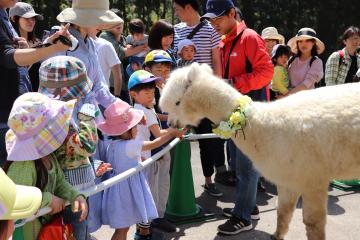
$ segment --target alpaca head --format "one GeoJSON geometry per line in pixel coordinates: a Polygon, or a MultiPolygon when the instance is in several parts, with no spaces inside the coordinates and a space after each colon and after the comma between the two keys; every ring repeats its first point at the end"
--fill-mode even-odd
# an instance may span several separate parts
{"type": "Polygon", "coordinates": [[[163,111],[168,113],[168,122],[171,127],[183,127],[188,125],[197,126],[200,121],[204,117],[202,109],[204,107],[199,95],[201,89],[198,88],[202,87],[198,83],[214,76],[211,69],[208,65],[204,64],[193,63],[192,65],[180,68],[171,73],[170,78],[168,79],[162,92],[159,104],[162,110],[163,111]]]}
{"type": "Polygon", "coordinates": [[[188,125],[197,126],[202,118],[208,118],[216,124],[225,118],[226,118],[233,108],[235,102],[233,98],[238,96],[239,93],[222,80],[214,75],[211,68],[208,65],[204,64],[193,63],[192,65],[178,69],[171,73],[170,77],[164,87],[160,100],[160,106],[163,111],[168,113],[168,122],[171,127],[183,127],[188,125]]]}

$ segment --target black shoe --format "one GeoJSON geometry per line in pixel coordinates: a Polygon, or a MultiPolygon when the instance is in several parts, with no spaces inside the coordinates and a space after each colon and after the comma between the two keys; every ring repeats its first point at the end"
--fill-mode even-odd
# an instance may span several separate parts
{"type": "Polygon", "coordinates": [[[152,220],[151,225],[151,227],[153,227],[162,230],[166,232],[176,232],[176,226],[168,221],[167,219],[163,218],[159,218],[152,220]]]}
{"type": "Polygon", "coordinates": [[[221,184],[228,186],[235,186],[236,184],[236,180],[233,175],[230,171],[226,171],[224,172],[220,172],[215,174],[215,176],[214,181],[221,184]]]}
{"type": "Polygon", "coordinates": [[[235,235],[239,233],[244,231],[248,231],[252,229],[253,228],[252,223],[238,218],[234,216],[233,216],[223,224],[219,226],[218,227],[218,232],[223,234],[230,235],[235,235]]]}
{"type": "Polygon", "coordinates": [[[264,183],[265,179],[262,177],[260,177],[258,181],[258,186],[257,188],[258,192],[266,192],[266,187],[265,189],[264,183]]]}
{"type": "Polygon", "coordinates": [[[251,213],[251,219],[255,221],[261,220],[260,219],[260,214],[259,210],[257,206],[255,206],[255,207],[251,213]]]}
{"type": "Polygon", "coordinates": [[[229,218],[233,216],[233,208],[224,208],[222,211],[222,213],[224,216],[229,218]]]}
{"type": "Polygon", "coordinates": [[[147,235],[142,235],[137,231],[134,236],[134,240],[164,240],[165,238],[163,233],[159,232],[154,232],[154,230],[151,234],[147,235]]]}
{"type": "MultiPolygon", "coordinates": [[[[251,219],[255,221],[260,220],[259,210],[257,206],[255,206],[255,207],[251,213],[251,219]]],[[[224,208],[222,212],[222,214],[226,217],[231,218],[233,215],[233,208],[224,208]]]]}
{"type": "Polygon", "coordinates": [[[223,196],[223,193],[219,191],[216,187],[214,183],[209,183],[211,184],[207,184],[203,185],[205,191],[209,194],[216,197],[220,197],[223,196]]]}

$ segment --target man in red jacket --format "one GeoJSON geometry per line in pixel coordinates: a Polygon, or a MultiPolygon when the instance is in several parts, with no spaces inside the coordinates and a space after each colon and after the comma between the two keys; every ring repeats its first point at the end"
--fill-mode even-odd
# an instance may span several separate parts
{"type": "MultiPolygon", "coordinates": [[[[267,91],[268,86],[273,76],[273,65],[265,47],[263,39],[253,30],[246,27],[244,21],[240,22],[236,20],[236,11],[232,0],[208,0],[206,7],[207,13],[202,17],[208,19],[213,27],[222,37],[220,45],[222,70],[222,77],[229,80],[232,85],[241,93],[249,96],[256,101],[266,101],[268,96],[267,91]]],[[[223,215],[230,217],[228,221],[218,227],[218,231],[223,234],[234,235],[252,229],[252,224],[251,220],[259,220],[259,211],[256,205],[257,184],[259,175],[249,158],[245,155],[230,141],[230,151],[232,162],[234,166],[236,174],[236,200],[234,208],[223,209],[223,215]]]]}

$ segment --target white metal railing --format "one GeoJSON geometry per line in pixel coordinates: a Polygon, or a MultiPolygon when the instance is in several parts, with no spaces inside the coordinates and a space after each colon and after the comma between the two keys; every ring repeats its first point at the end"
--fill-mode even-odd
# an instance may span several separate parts
{"type": "MultiPolygon", "coordinates": [[[[159,159],[168,152],[174,147],[181,141],[179,138],[176,138],[163,148],[163,149],[144,161],[140,163],[135,167],[104,181],[81,192],[83,194],[86,196],[90,196],[100,192],[118,183],[139,172],[154,162],[159,159]]],[[[46,207],[41,209],[34,215],[28,218],[22,220],[15,225],[16,228],[24,225],[28,222],[30,222],[41,216],[45,215],[51,212],[51,208],[46,207]]],[[[191,134],[184,136],[184,139],[191,141],[192,140],[205,139],[214,138],[218,138],[218,136],[214,134],[191,134]]],[[[70,204],[69,202],[66,202],[66,206],[70,204]]]]}

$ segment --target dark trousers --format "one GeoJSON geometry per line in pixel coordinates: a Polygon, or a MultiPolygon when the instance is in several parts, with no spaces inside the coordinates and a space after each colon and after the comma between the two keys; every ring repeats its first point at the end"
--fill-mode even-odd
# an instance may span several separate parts
{"type": "MultiPolygon", "coordinates": [[[[211,177],[214,172],[214,167],[220,167],[225,165],[224,141],[224,140],[217,138],[215,139],[201,139],[197,141],[199,141],[200,153],[201,162],[204,176],[207,177],[211,177]]],[[[203,119],[200,123],[195,129],[195,132],[198,134],[212,133],[212,122],[207,119],[203,119]]]]}

